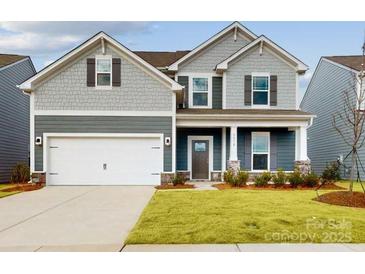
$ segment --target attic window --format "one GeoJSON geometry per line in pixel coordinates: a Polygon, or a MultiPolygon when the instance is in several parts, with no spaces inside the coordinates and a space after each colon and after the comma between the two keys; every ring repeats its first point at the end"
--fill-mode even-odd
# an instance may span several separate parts
{"type": "Polygon", "coordinates": [[[103,56],[101,57],[97,57],[96,60],[96,86],[99,87],[111,87],[112,79],[112,58],[108,56],[103,56]]]}

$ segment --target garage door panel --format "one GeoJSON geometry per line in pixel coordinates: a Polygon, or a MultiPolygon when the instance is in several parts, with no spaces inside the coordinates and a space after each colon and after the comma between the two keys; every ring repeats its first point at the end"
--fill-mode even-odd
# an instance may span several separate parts
{"type": "Polygon", "coordinates": [[[47,180],[49,185],[156,185],[160,183],[160,174],[163,168],[163,150],[161,146],[160,138],[50,138],[48,142],[48,165],[47,180]]]}

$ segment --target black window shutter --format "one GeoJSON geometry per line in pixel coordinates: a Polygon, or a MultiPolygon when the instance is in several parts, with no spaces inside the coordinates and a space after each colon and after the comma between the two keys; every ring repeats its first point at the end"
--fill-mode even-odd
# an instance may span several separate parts
{"type": "Polygon", "coordinates": [[[121,59],[119,58],[113,58],[112,61],[112,86],[121,86],[121,59]]]}
{"type": "Polygon", "coordinates": [[[251,105],[251,101],[252,85],[252,76],[250,75],[245,75],[244,92],[244,102],[246,106],[250,106],[251,105]]]}
{"type": "Polygon", "coordinates": [[[87,61],[87,86],[90,87],[94,87],[95,85],[95,58],[88,58],[87,61]]]}
{"type": "Polygon", "coordinates": [[[270,106],[277,106],[277,77],[276,75],[272,75],[271,77],[270,75],[270,106]]]}
{"type": "Polygon", "coordinates": [[[184,86],[184,94],[183,103],[185,108],[188,108],[189,106],[188,104],[189,100],[189,77],[187,76],[178,76],[178,83],[183,86],[184,86]]]}

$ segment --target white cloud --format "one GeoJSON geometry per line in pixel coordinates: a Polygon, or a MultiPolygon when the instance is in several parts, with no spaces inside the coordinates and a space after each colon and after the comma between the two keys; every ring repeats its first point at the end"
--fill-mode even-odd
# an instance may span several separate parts
{"type": "Polygon", "coordinates": [[[103,31],[111,35],[125,35],[131,33],[142,32],[149,32],[152,27],[150,23],[144,22],[0,22],[0,51],[8,53],[31,54],[41,55],[63,51],[71,48],[75,46],[83,40],[100,31],[103,31]]]}

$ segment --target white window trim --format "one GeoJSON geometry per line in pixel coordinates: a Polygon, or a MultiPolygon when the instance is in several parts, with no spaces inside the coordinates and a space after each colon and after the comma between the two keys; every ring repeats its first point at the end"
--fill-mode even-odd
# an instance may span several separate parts
{"type": "Polygon", "coordinates": [[[259,131],[261,132],[252,132],[251,135],[251,171],[254,172],[259,172],[270,171],[270,132],[263,132],[259,131]],[[266,136],[268,139],[268,152],[258,152],[254,153],[253,151],[253,147],[254,141],[253,143],[254,136],[266,136]],[[268,166],[267,170],[255,170],[253,167],[253,155],[255,154],[263,154],[268,155],[268,166]]]}
{"type": "Polygon", "coordinates": [[[201,140],[205,141],[209,141],[209,165],[208,163],[209,169],[208,180],[211,180],[211,172],[214,171],[213,168],[213,136],[190,136],[189,134],[188,139],[188,163],[189,177],[191,181],[192,179],[192,141],[199,141],[201,140]]]}
{"type": "MultiPolygon", "coordinates": [[[[269,108],[270,106],[270,73],[260,73],[256,72],[251,74],[251,104],[252,108],[256,108],[260,109],[269,108]],[[254,83],[253,78],[255,77],[268,77],[268,92],[267,90],[268,96],[268,100],[267,105],[255,104],[254,103],[253,96],[254,92],[253,83],[254,83]]],[[[264,92],[262,91],[254,91],[257,92],[264,92]]]]}
{"type": "Polygon", "coordinates": [[[189,108],[204,108],[211,109],[212,107],[212,74],[190,74],[192,75],[188,75],[189,79],[189,108]],[[194,92],[193,89],[193,78],[207,78],[208,80],[208,91],[198,91],[194,92]],[[194,106],[193,103],[193,94],[195,93],[207,93],[208,95],[208,105],[206,106],[194,106]]]}
{"type": "MultiPolygon", "coordinates": [[[[112,60],[112,56],[110,55],[96,55],[95,58],[95,88],[99,90],[108,90],[112,89],[112,66],[113,68],[112,60]],[[110,66],[111,64],[110,71],[110,85],[106,86],[98,86],[97,76],[98,74],[99,73],[97,69],[97,60],[99,59],[109,59],[110,61],[110,66]]],[[[101,73],[107,73],[105,72],[100,72],[101,73]]]]}

